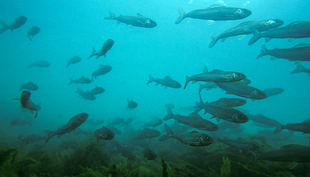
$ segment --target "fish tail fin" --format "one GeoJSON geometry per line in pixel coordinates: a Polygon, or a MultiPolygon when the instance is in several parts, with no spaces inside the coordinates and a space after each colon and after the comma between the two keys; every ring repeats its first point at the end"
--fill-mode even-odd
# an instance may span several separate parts
{"type": "Polygon", "coordinates": [[[280,133],[283,129],[283,125],[281,124],[279,125],[278,125],[274,131],[274,134],[276,134],[280,133]]]}
{"type": "Polygon", "coordinates": [[[301,64],[303,63],[298,62],[294,63],[296,64],[296,69],[289,74],[291,74],[303,72],[306,68],[301,64]]]}
{"type": "Polygon", "coordinates": [[[107,20],[111,20],[115,19],[116,16],[113,12],[109,11],[109,17],[108,17],[103,18],[107,20]]]}
{"type": "Polygon", "coordinates": [[[154,79],[150,74],[149,77],[149,81],[146,83],[149,84],[154,81],[154,79]]]}
{"type": "Polygon", "coordinates": [[[254,30],[253,33],[253,37],[249,40],[248,45],[252,45],[253,44],[259,39],[260,39],[260,32],[258,30],[254,30]]]}
{"type": "Polygon", "coordinates": [[[187,85],[190,80],[190,77],[186,76],[186,82],[184,86],[184,90],[185,89],[187,85]]]}
{"type": "Polygon", "coordinates": [[[36,110],[36,114],[35,114],[34,118],[36,118],[38,114],[38,110],[36,110]]]}
{"type": "Polygon", "coordinates": [[[265,54],[266,56],[266,53],[268,50],[265,45],[264,43],[261,50],[261,53],[258,55],[256,59],[258,59],[264,56],[265,54]]]}
{"type": "Polygon", "coordinates": [[[93,49],[92,53],[88,58],[88,59],[96,55],[97,55],[96,51],[93,47],[92,49],[93,49]]]}
{"type": "Polygon", "coordinates": [[[203,88],[203,85],[199,83],[199,90],[198,94],[199,96],[203,88]]]}
{"type": "Polygon", "coordinates": [[[167,110],[168,114],[162,119],[164,120],[168,120],[172,118],[173,114],[171,108],[167,108],[167,110]]]}
{"type": "Polygon", "coordinates": [[[28,33],[27,37],[28,37],[30,41],[32,41],[31,37],[28,33]]]}
{"type": "Polygon", "coordinates": [[[169,139],[170,138],[172,137],[170,136],[175,134],[173,132],[167,124],[164,124],[165,128],[166,134],[160,137],[159,140],[160,141],[164,141],[169,139]]]}
{"type": "Polygon", "coordinates": [[[186,14],[180,7],[178,11],[178,12],[180,16],[176,19],[175,24],[179,24],[185,17],[185,13],[186,14]]]}
{"type": "Polygon", "coordinates": [[[70,81],[68,85],[69,85],[75,82],[74,81],[74,80],[70,78],[70,81]]]}
{"type": "Polygon", "coordinates": [[[46,142],[47,143],[54,135],[53,136],[53,131],[45,130],[44,130],[47,135],[46,142]]]}
{"type": "Polygon", "coordinates": [[[6,24],[1,20],[0,19],[0,24],[2,27],[0,30],[0,34],[1,34],[7,30],[8,28],[9,30],[9,26],[6,24]]]}
{"type": "Polygon", "coordinates": [[[211,35],[211,40],[212,40],[209,45],[208,47],[210,48],[214,47],[214,46],[217,42],[219,40],[218,36],[214,35],[211,35]]]}

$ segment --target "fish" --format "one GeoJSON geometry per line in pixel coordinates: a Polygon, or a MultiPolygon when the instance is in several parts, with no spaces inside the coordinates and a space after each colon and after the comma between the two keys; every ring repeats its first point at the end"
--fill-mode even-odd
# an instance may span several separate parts
{"type": "Polygon", "coordinates": [[[116,134],[119,135],[123,134],[122,133],[120,130],[113,126],[109,126],[108,128],[116,134]]]}
{"type": "Polygon", "coordinates": [[[138,105],[137,103],[132,100],[127,99],[128,103],[127,108],[132,109],[136,108],[138,105]]]}
{"type": "Polygon", "coordinates": [[[63,135],[70,132],[75,130],[77,128],[83,123],[87,120],[88,116],[88,114],[86,113],[80,113],[77,115],[72,117],[68,122],[68,123],[63,126],[58,128],[56,131],[52,131],[46,130],[45,131],[47,135],[46,143],[53,137],[57,135],[57,139],[58,139],[63,135]]]}
{"type": "Polygon", "coordinates": [[[137,134],[133,140],[139,140],[150,139],[160,136],[160,132],[159,131],[154,129],[145,128],[137,134]]]}
{"type": "Polygon", "coordinates": [[[166,107],[170,107],[168,108],[174,109],[175,107],[176,106],[172,103],[169,103],[164,105],[166,107]]]}
{"type": "Polygon", "coordinates": [[[235,140],[230,139],[226,138],[222,139],[218,137],[216,137],[216,140],[219,142],[221,142],[231,147],[236,149],[241,153],[243,151],[247,151],[251,152],[254,156],[254,157],[256,156],[254,152],[252,151],[259,151],[260,149],[260,147],[258,143],[254,143],[246,140],[242,138],[239,138],[235,140]]]}
{"type": "Polygon", "coordinates": [[[91,131],[85,131],[78,127],[78,128],[75,129],[75,133],[76,135],[83,134],[87,136],[90,136],[88,135],[93,136],[93,132],[91,131]]]}
{"type": "Polygon", "coordinates": [[[97,95],[105,92],[105,89],[101,87],[96,86],[96,87],[89,91],[89,93],[93,95],[97,95]]]}
{"type": "Polygon", "coordinates": [[[220,119],[236,123],[245,123],[249,121],[249,118],[245,114],[238,110],[230,107],[217,105],[208,103],[209,102],[204,103],[202,100],[201,95],[200,96],[200,102],[198,106],[197,107],[201,109],[201,108],[205,110],[204,114],[208,113],[212,115],[211,119],[212,118],[217,118],[217,121],[220,121],[220,119]]]}
{"type": "Polygon", "coordinates": [[[205,9],[199,9],[191,11],[187,13],[186,13],[181,9],[178,10],[180,16],[176,19],[175,24],[177,24],[181,23],[184,19],[190,17],[188,18],[207,20],[220,21],[237,20],[245,18],[251,15],[252,13],[250,10],[242,8],[228,7],[220,5],[212,5],[205,9]]]}
{"type": "Polygon", "coordinates": [[[266,31],[262,33],[256,30],[253,30],[253,37],[249,40],[248,45],[252,45],[253,44],[258,40],[263,37],[267,38],[266,41],[267,42],[271,40],[269,39],[276,38],[305,38],[310,37],[310,21],[296,21],[286,26],[272,29],[266,31]]]}
{"type": "Polygon", "coordinates": [[[106,57],[106,53],[110,50],[111,50],[111,49],[114,44],[114,40],[110,39],[109,39],[106,41],[105,42],[101,48],[100,51],[97,52],[93,47],[93,51],[92,53],[88,58],[88,59],[94,56],[98,56],[95,58],[97,59],[101,56],[102,56],[106,57]]]}
{"type": "Polygon", "coordinates": [[[7,30],[10,29],[12,32],[15,29],[17,29],[24,25],[27,20],[28,19],[24,16],[19,16],[15,18],[13,22],[9,25],[8,25],[1,20],[0,19],[0,24],[2,27],[0,30],[0,34],[1,34],[7,30]]]}
{"type": "Polygon", "coordinates": [[[253,29],[254,29],[260,32],[276,28],[284,24],[284,21],[283,21],[279,19],[267,19],[269,20],[251,21],[247,21],[240,24],[223,32],[219,35],[218,36],[212,35],[211,34],[212,40],[210,44],[209,43],[209,48],[215,47],[214,46],[221,38],[223,43],[226,39],[226,38],[239,35],[245,35],[253,33],[253,29]]]}
{"type": "Polygon", "coordinates": [[[284,93],[284,89],[282,88],[267,88],[262,91],[268,96],[266,97],[269,97],[274,96],[282,93],[283,91],[284,93]]]}
{"type": "Polygon", "coordinates": [[[143,156],[147,158],[149,160],[155,160],[157,157],[156,153],[152,150],[148,147],[150,146],[146,146],[143,151],[143,156]]]}
{"type": "Polygon", "coordinates": [[[67,85],[73,84],[71,83],[80,84],[88,84],[92,82],[90,79],[83,76],[82,77],[75,80],[74,80],[70,78],[70,83],[67,85]]]}
{"type": "Polygon", "coordinates": [[[237,98],[221,98],[216,101],[212,102],[209,103],[212,104],[223,106],[232,107],[237,107],[245,105],[247,103],[246,100],[237,98]]]}
{"type": "Polygon", "coordinates": [[[91,100],[92,101],[96,99],[97,98],[93,95],[95,94],[93,94],[89,91],[85,91],[81,90],[79,88],[74,92],[76,93],[80,94],[78,95],[80,96],[86,100],[91,100]]]}
{"type": "Polygon", "coordinates": [[[300,72],[308,73],[309,78],[310,76],[310,69],[307,68],[303,66],[301,62],[297,62],[295,63],[296,65],[296,69],[289,74],[302,73],[300,72]]]}
{"type": "Polygon", "coordinates": [[[44,140],[48,137],[46,136],[41,136],[33,134],[31,135],[26,137],[22,139],[21,140],[23,144],[31,144],[37,142],[41,140],[44,140]]]}
{"type": "Polygon", "coordinates": [[[66,68],[68,68],[71,64],[75,64],[80,62],[82,59],[82,58],[78,56],[74,56],[70,58],[67,63],[66,68]]]}
{"type": "Polygon", "coordinates": [[[249,119],[256,123],[268,126],[269,127],[277,127],[281,125],[277,120],[269,118],[261,114],[253,115],[248,114],[246,115],[250,118],[249,119]]]}
{"type": "Polygon", "coordinates": [[[219,130],[229,129],[236,128],[240,127],[240,124],[226,121],[224,121],[216,125],[219,127],[219,130]]]}
{"type": "Polygon", "coordinates": [[[135,160],[136,156],[131,152],[133,151],[131,151],[126,147],[124,147],[117,142],[114,142],[115,147],[116,147],[121,154],[129,160],[135,160]]]}
{"type": "Polygon", "coordinates": [[[23,108],[28,109],[32,114],[34,110],[36,113],[34,117],[35,118],[36,118],[39,110],[41,109],[40,104],[38,105],[35,104],[30,100],[31,92],[27,91],[22,91],[20,98],[13,98],[13,100],[20,100],[21,106],[23,108]]]}
{"type": "Polygon", "coordinates": [[[247,77],[243,74],[238,72],[226,71],[216,70],[212,70],[214,71],[207,72],[207,71],[203,73],[197,74],[190,77],[186,76],[186,82],[184,88],[185,89],[188,83],[191,81],[194,83],[199,82],[197,81],[210,82],[215,82],[213,83],[222,82],[233,82],[242,80],[246,78],[247,77]]]}
{"type": "Polygon", "coordinates": [[[283,124],[278,125],[274,131],[274,134],[278,134],[280,132],[284,129],[286,129],[290,130],[291,133],[295,132],[293,131],[302,132],[304,134],[309,134],[310,132],[310,119],[305,120],[304,122],[300,123],[295,123],[293,124],[289,123],[286,125],[281,125],[283,124]]]}
{"type": "Polygon", "coordinates": [[[99,143],[99,140],[111,140],[113,139],[115,135],[113,131],[109,129],[104,126],[102,126],[102,128],[95,130],[94,135],[94,136],[97,140],[99,143]]]}
{"type": "Polygon", "coordinates": [[[215,83],[218,87],[226,91],[227,91],[227,93],[236,95],[241,97],[253,99],[251,100],[261,100],[267,98],[267,95],[262,91],[256,88],[243,83],[244,82],[225,82],[227,83],[221,82],[222,83],[216,82],[218,83],[215,83]]]}
{"type": "Polygon", "coordinates": [[[116,117],[111,119],[110,119],[108,123],[110,125],[108,126],[113,126],[121,124],[125,121],[124,118],[116,117]]]}
{"type": "Polygon", "coordinates": [[[95,79],[99,76],[104,75],[110,72],[112,68],[110,65],[100,65],[99,68],[100,69],[98,69],[92,73],[92,82],[95,77],[95,79]]]}
{"type": "Polygon", "coordinates": [[[22,84],[20,87],[19,91],[24,90],[29,90],[34,91],[38,89],[38,86],[32,82],[29,82],[22,84]]]}
{"type": "Polygon", "coordinates": [[[200,86],[199,85],[199,90],[198,94],[200,94],[203,89],[206,89],[208,91],[212,89],[213,88],[217,88],[217,86],[213,83],[206,83],[204,84],[199,84],[200,86]]]}
{"type": "Polygon", "coordinates": [[[113,13],[110,10],[109,15],[109,17],[105,17],[104,19],[109,20],[117,20],[118,24],[119,22],[134,26],[146,28],[153,28],[157,26],[157,23],[153,20],[147,17],[142,16],[141,14],[137,13],[138,14],[133,16],[129,16],[121,15],[117,16],[113,13]]]}
{"type": "Polygon", "coordinates": [[[149,77],[149,81],[146,83],[149,84],[153,82],[157,83],[155,84],[161,84],[159,85],[165,86],[165,88],[169,87],[172,88],[181,88],[181,84],[178,81],[174,80],[169,76],[167,76],[163,79],[154,79],[150,74],[149,77]]]}
{"type": "Polygon", "coordinates": [[[194,131],[188,134],[174,134],[174,133],[167,124],[164,124],[165,128],[165,130],[167,134],[160,137],[159,140],[160,141],[164,141],[169,139],[172,138],[176,139],[182,143],[186,145],[197,147],[208,146],[212,144],[213,142],[213,138],[210,136],[206,134],[197,132],[198,131],[194,131]]]}
{"type": "Polygon", "coordinates": [[[299,145],[295,144],[290,144],[288,145],[282,146],[280,149],[267,152],[260,154],[256,159],[256,161],[259,160],[275,161],[282,162],[296,162],[289,168],[294,168],[297,164],[295,163],[304,162],[310,162],[310,147],[308,146],[299,145]]]}
{"type": "Polygon", "coordinates": [[[159,119],[158,119],[145,123],[144,127],[145,126],[150,127],[154,127],[154,128],[162,124],[163,122],[163,120],[159,119]]]}
{"type": "Polygon", "coordinates": [[[274,60],[275,58],[286,59],[290,61],[310,61],[310,44],[306,43],[301,43],[291,48],[284,48],[280,49],[276,48],[273,50],[268,50],[265,45],[262,46],[261,53],[257,56],[257,60],[258,59],[266,55],[272,55],[271,60],[274,60]]]}
{"type": "Polygon", "coordinates": [[[37,61],[33,63],[29,66],[27,67],[29,68],[36,67],[40,67],[45,68],[50,66],[50,63],[49,62],[44,60],[39,60],[41,61],[37,61]]]}
{"type": "Polygon", "coordinates": [[[31,42],[33,37],[34,39],[34,36],[40,32],[40,28],[36,26],[34,26],[30,28],[27,32],[27,36],[30,40],[31,42]]]}
{"type": "Polygon", "coordinates": [[[131,117],[129,118],[128,118],[122,123],[125,125],[126,125],[130,124],[133,120],[133,118],[131,117]]]}
{"type": "Polygon", "coordinates": [[[192,113],[188,116],[182,116],[178,114],[176,115],[173,114],[171,109],[169,108],[167,108],[167,110],[168,114],[162,119],[165,120],[174,119],[177,121],[181,123],[189,126],[195,128],[202,130],[210,131],[214,131],[218,130],[218,126],[210,121],[204,119],[198,114],[194,112],[195,113],[192,113]]]}
{"type": "Polygon", "coordinates": [[[22,119],[18,117],[18,118],[11,120],[11,124],[9,125],[14,126],[23,126],[27,124],[31,127],[31,124],[32,120],[30,120],[22,119]]]}

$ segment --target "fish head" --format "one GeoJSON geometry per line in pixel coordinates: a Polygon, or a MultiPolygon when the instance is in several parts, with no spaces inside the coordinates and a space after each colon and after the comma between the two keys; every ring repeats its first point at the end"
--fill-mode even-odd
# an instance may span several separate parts
{"type": "Polygon", "coordinates": [[[245,79],[246,77],[244,74],[236,72],[233,72],[230,76],[230,80],[233,81],[239,81],[245,79]]]}
{"type": "Polygon", "coordinates": [[[234,14],[240,18],[244,18],[250,16],[252,13],[250,10],[242,8],[238,8],[238,10],[237,8],[234,14]]]}
{"type": "Polygon", "coordinates": [[[158,26],[156,25],[158,24],[154,21],[150,19],[147,19],[144,23],[144,27],[151,28],[158,26]]]}
{"type": "Polygon", "coordinates": [[[275,28],[280,26],[284,24],[284,21],[283,21],[279,19],[271,19],[267,21],[266,24],[269,28],[275,28]]]}
{"type": "Polygon", "coordinates": [[[234,107],[236,107],[244,105],[247,103],[246,100],[242,99],[236,99],[234,103],[234,107]]]}
{"type": "Polygon", "coordinates": [[[206,134],[202,134],[199,138],[198,140],[198,144],[195,146],[207,146],[213,143],[213,138],[210,136],[206,134]]]}
{"type": "Polygon", "coordinates": [[[113,133],[110,129],[110,131],[105,132],[104,137],[105,140],[112,140],[115,136],[114,131],[113,133]]]}
{"type": "Polygon", "coordinates": [[[82,123],[86,121],[89,115],[86,113],[80,113],[77,117],[76,123],[77,122],[82,123]]]}
{"type": "Polygon", "coordinates": [[[257,89],[256,89],[250,93],[251,98],[253,99],[257,99],[258,100],[267,98],[267,96],[264,92],[257,89]]]}
{"type": "Polygon", "coordinates": [[[178,82],[174,82],[173,84],[173,88],[181,88],[182,87],[180,83],[178,82]]]}
{"type": "Polygon", "coordinates": [[[112,46],[114,44],[114,40],[110,39],[109,39],[105,42],[104,46],[112,46]]]}
{"type": "Polygon", "coordinates": [[[219,128],[217,125],[212,123],[212,124],[209,125],[208,129],[205,130],[207,131],[217,131],[219,128]]]}
{"type": "Polygon", "coordinates": [[[244,123],[249,121],[249,118],[244,114],[240,112],[237,112],[233,114],[231,118],[231,121],[237,123],[244,123]]]}

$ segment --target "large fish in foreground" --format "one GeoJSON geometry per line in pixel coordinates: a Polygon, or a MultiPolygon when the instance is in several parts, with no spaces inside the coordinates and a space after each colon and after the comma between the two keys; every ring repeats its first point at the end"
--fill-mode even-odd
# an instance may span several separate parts
{"type": "Polygon", "coordinates": [[[59,128],[55,131],[51,131],[45,130],[48,136],[46,140],[46,144],[52,137],[57,135],[57,138],[59,138],[63,135],[72,131],[73,131],[83,123],[87,120],[88,116],[88,114],[86,113],[81,113],[71,118],[68,123],[63,126],[59,128]]]}
{"type": "Polygon", "coordinates": [[[271,59],[272,60],[275,58],[286,59],[290,61],[310,61],[310,44],[305,43],[301,43],[291,48],[286,48],[280,49],[276,48],[273,50],[268,50],[264,44],[262,47],[261,52],[257,58],[257,59],[262,57],[266,55],[270,55],[272,56],[271,59]]]}
{"type": "Polygon", "coordinates": [[[94,56],[98,56],[95,58],[97,59],[101,56],[102,56],[106,57],[106,53],[110,50],[111,50],[111,49],[114,44],[114,40],[110,39],[108,39],[103,45],[101,49],[97,52],[93,47],[93,51],[92,54],[88,57],[90,58],[94,56]]]}
{"type": "Polygon", "coordinates": [[[134,26],[148,28],[152,28],[157,26],[156,22],[152,20],[149,18],[145,17],[138,13],[137,15],[133,16],[126,16],[122,15],[116,16],[114,13],[110,12],[109,13],[110,17],[106,17],[103,19],[110,20],[117,20],[118,24],[119,22],[134,26]]]}
{"type": "Polygon", "coordinates": [[[167,76],[163,79],[154,79],[150,74],[149,77],[149,81],[146,83],[149,84],[153,82],[156,82],[154,83],[159,84],[166,87],[167,89],[167,87],[174,88],[181,88],[181,84],[178,81],[174,80],[169,76],[167,76]]]}
{"type": "Polygon", "coordinates": [[[296,21],[286,26],[273,29],[269,30],[266,31],[261,33],[257,30],[253,30],[253,36],[248,43],[248,45],[252,45],[253,44],[258,40],[263,37],[267,38],[266,41],[267,43],[270,39],[275,38],[294,38],[292,39],[299,38],[306,38],[310,37],[310,21],[296,21]]]}
{"type": "Polygon", "coordinates": [[[289,74],[302,73],[300,72],[308,73],[309,78],[310,76],[310,69],[307,68],[302,65],[302,63],[298,62],[294,63],[296,64],[296,69],[289,74]]]}
{"type": "Polygon", "coordinates": [[[1,20],[0,19],[0,24],[2,27],[0,30],[0,34],[4,32],[9,29],[12,31],[15,29],[19,28],[23,25],[24,25],[27,20],[28,19],[24,16],[18,16],[20,17],[16,17],[12,23],[13,24],[8,25],[6,24],[1,20]]]}
{"type": "Polygon", "coordinates": [[[221,21],[236,20],[245,18],[252,14],[250,10],[242,8],[229,7],[218,5],[213,5],[205,9],[199,9],[191,11],[187,13],[186,13],[181,9],[179,9],[179,14],[180,16],[176,19],[175,24],[179,24],[183,19],[188,18],[208,20],[221,21]]]}
{"type": "Polygon", "coordinates": [[[218,126],[210,121],[203,119],[200,115],[196,113],[192,113],[188,116],[183,116],[178,114],[176,115],[173,114],[170,108],[167,108],[168,113],[164,118],[163,120],[175,119],[177,121],[181,123],[189,126],[195,128],[202,130],[210,131],[214,131],[218,130],[218,126]]]}
{"type": "Polygon", "coordinates": [[[227,39],[226,38],[239,35],[245,35],[250,34],[253,32],[253,28],[254,29],[260,32],[275,28],[280,26],[284,24],[285,23],[281,20],[277,19],[268,19],[270,20],[251,21],[244,22],[238,25],[223,32],[219,35],[218,36],[212,35],[212,40],[210,44],[209,43],[209,48],[211,48],[216,44],[218,40],[222,39],[222,43],[223,42],[227,39]]]}
{"type": "Polygon", "coordinates": [[[218,82],[214,84],[218,85],[217,86],[231,94],[235,94],[235,95],[243,97],[252,99],[253,100],[259,100],[267,98],[267,95],[262,91],[254,87],[248,85],[242,82],[225,82],[227,83],[222,82],[218,82]]]}
{"type": "Polygon", "coordinates": [[[168,138],[172,138],[176,139],[182,143],[186,145],[194,146],[196,147],[207,146],[213,143],[213,138],[210,136],[206,134],[197,132],[198,131],[194,131],[188,134],[174,134],[173,132],[167,124],[163,124],[165,125],[165,130],[167,134],[159,138],[159,141],[164,141],[170,139],[168,138]]]}
{"type": "Polygon", "coordinates": [[[200,81],[207,82],[233,82],[242,80],[246,78],[247,77],[243,74],[238,72],[227,71],[215,70],[208,72],[205,68],[205,72],[203,73],[197,74],[190,77],[186,76],[186,82],[184,88],[185,89],[187,85],[190,81],[193,81],[193,83],[200,81]]]}
{"type": "Polygon", "coordinates": [[[276,129],[274,131],[275,134],[277,134],[283,130],[283,129],[287,129],[291,132],[297,131],[298,132],[303,132],[303,134],[309,134],[310,132],[310,119],[305,120],[304,122],[300,123],[296,123],[292,124],[288,123],[287,125],[281,125],[283,124],[278,125],[276,129]]]}

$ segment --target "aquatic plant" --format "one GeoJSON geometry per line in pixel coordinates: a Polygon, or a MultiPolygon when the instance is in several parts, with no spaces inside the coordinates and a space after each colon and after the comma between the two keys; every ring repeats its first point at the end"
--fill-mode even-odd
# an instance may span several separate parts
{"type": "Polygon", "coordinates": [[[231,162],[227,156],[223,157],[223,164],[221,168],[221,172],[220,177],[229,177],[231,173],[231,162]]]}
{"type": "Polygon", "coordinates": [[[161,157],[161,164],[163,169],[162,170],[162,177],[168,177],[169,176],[168,173],[168,165],[165,161],[163,157],[161,157]]]}

